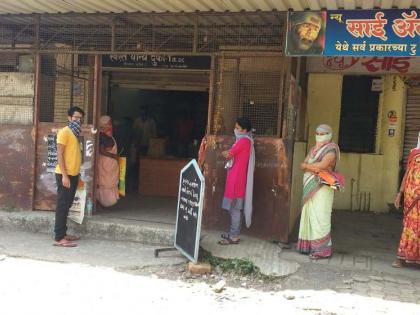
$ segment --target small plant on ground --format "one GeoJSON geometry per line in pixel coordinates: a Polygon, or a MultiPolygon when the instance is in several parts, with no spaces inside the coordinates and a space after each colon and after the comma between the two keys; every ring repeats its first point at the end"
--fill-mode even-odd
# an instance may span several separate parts
{"type": "Polygon", "coordinates": [[[242,275],[252,275],[262,277],[264,277],[260,272],[259,268],[250,261],[246,259],[240,259],[236,258],[232,259],[225,259],[213,256],[211,253],[201,248],[200,251],[200,260],[206,262],[210,263],[214,267],[219,266],[223,272],[234,272],[238,273],[242,275]]]}

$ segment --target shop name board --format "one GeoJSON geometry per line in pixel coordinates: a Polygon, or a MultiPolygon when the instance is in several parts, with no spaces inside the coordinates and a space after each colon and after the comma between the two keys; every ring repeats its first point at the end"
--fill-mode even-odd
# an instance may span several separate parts
{"type": "Polygon", "coordinates": [[[170,69],[181,69],[204,70],[209,70],[211,66],[211,56],[191,56],[169,55],[132,54],[124,54],[122,55],[116,54],[114,55],[106,55],[102,57],[102,66],[105,67],[130,68],[147,68],[170,69]]]}
{"type": "Polygon", "coordinates": [[[351,73],[374,74],[401,74],[420,73],[420,59],[413,57],[358,57],[337,56],[333,57],[312,57],[308,58],[307,68],[307,72],[318,73],[324,73],[328,72],[332,73],[336,72],[341,73],[351,73]]]}
{"type": "Polygon", "coordinates": [[[420,10],[414,9],[401,10],[395,9],[387,10],[343,10],[312,12],[290,12],[289,16],[286,52],[289,55],[360,56],[420,56],[420,10]]]}

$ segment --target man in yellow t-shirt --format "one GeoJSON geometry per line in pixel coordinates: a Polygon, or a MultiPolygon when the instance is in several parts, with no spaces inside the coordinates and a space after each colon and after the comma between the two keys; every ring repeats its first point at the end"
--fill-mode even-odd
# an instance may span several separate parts
{"type": "Polygon", "coordinates": [[[77,188],[81,163],[81,150],[79,141],[79,137],[81,132],[81,125],[84,114],[84,111],[78,107],[74,106],[68,110],[68,125],[57,132],[57,155],[58,163],[55,170],[55,174],[57,183],[57,201],[54,232],[55,234],[55,240],[54,245],[64,247],[74,247],[78,245],[74,242],[80,239],[80,237],[67,234],[67,219],[77,188]]]}

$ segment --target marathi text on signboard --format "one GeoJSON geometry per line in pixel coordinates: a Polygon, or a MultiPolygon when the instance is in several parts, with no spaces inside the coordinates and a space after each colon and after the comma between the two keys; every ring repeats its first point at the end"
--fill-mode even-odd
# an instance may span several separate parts
{"type": "Polygon", "coordinates": [[[313,55],[338,56],[342,55],[353,56],[420,56],[420,10],[412,9],[402,10],[391,9],[387,10],[341,10],[322,12],[289,12],[289,18],[286,53],[290,55],[313,55]]]}
{"type": "Polygon", "coordinates": [[[193,160],[181,170],[179,188],[177,213],[175,239],[175,247],[183,253],[186,257],[197,263],[201,228],[201,222],[204,191],[204,178],[196,161],[193,160]]]}
{"type": "Polygon", "coordinates": [[[204,70],[209,70],[211,66],[211,56],[191,56],[169,55],[132,54],[125,54],[119,55],[115,55],[104,55],[102,58],[102,63],[103,67],[133,68],[147,68],[170,69],[181,69],[204,70]]]}
{"type": "Polygon", "coordinates": [[[54,172],[57,164],[57,154],[56,135],[54,134],[50,134],[46,137],[47,147],[47,160],[46,165],[48,172],[54,172]]]}
{"type": "Polygon", "coordinates": [[[397,74],[420,73],[420,58],[410,57],[361,57],[339,56],[333,57],[309,57],[307,63],[307,72],[317,73],[332,73],[336,72],[338,73],[383,74],[397,74]]]}

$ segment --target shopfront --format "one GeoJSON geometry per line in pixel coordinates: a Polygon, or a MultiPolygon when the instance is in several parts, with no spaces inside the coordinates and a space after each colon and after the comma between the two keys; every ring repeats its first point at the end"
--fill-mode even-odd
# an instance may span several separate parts
{"type": "Polygon", "coordinates": [[[309,46],[297,38],[287,38],[290,42],[288,54],[308,56],[307,68],[308,78],[307,126],[308,130],[307,149],[314,145],[313,131],[321,123],[329,124],[334,132],[334,140],[341,148],[341,158],[338,169],[346,176],[346,191],[335,195],[334,209],[357,211],[387,212],[393,209],[393,202],[400,183],[408,151],[416,146],[416,138],[420,129],[417,112],[420,107],[418,99],[418,77],[420,66],[418,39],[420,34],[410,26],[418,23],[416,17],[420,11],[413,9],[403,10],[393,9],[391,10],[342,10],[322,12],[291,13],[289,29],[298,28],[302,21],[309,21],[309,25],[319,26],[319,31],[309,46]]]}
{"type": "Polygon", "coordinates": [[[71,104],[81,107],[86,113],[83,129],[83,161],[81,174],[87,202],[95,201],[95,175],[98,156],[98,121],[101,115],[112,116],[120,154],[127,157],[127,197],[142,200],[149,197],[158,200],[174,200],[178,190],[179,171],[190,159],[195,158],[202,138],[207,133],[208,141],[204,170],[206,181],[204,216],[204,227],[224,229],[228,218],[220,208],[224,188],[225,172],[220,152],[232,145],[235,119],[239,116],[250,116],[255,129],[257,158],[254,196],[255,204],[254,221],[250,233],[264,237],[286,241],[288,237],[292,149],[293,143],[292,131],[295,112],[289,112],[289,78],[303,72],[303,64],[283,55],[283,36],[286,16],[284,12],[245,13],[143,14],[137,13],[120,15],[116,18],[106,14],[79,14],[6,17],[0,57],[4,80],[12,80],[9,86],[16,86],[17,79],[24,80],[19,89],[4,92],[2,103],[4,110],[1,136],[7,151],[0,167],[10,169],[2,178],[0,203],[2,207],[42,210],[55,210],[54,153],[53,144],[55,132],[66,123],[66,111],[71,104]],[[155,130],[145,147],[131,145],[141,141],[136,129],[148,118],[154,121],[155,130]],[[10,103],[11,98],[14,103],[17,96],[20,104],[10,103]],[[19,165],[19,172],[11,171],[19,165]]]}
{"type": "MultiPolygon", "coordinates": [[[[418,121],[418,27],[401,34],[402,41],[392,34],[391,20],[402,19],[396,30],[418,23],[418,10],[402,7],[386,17],[369,10],[318,11],[323,8],[313,0],[304,8],[299,1],[278,1],[272,4],[252,0],[250,6],[236,7],[220,2],[190,0],[191,8],[179,9],[175,4],[163,9],[153,3],[138,10],[110,8],[98,0],[97,14],[88,9],[53,9],[53,2],[35,15],[32,9],[8,11],[0,3],[0,13],[25,13],[1,15],[0,32],[0,82],[5,89],[0,90],[0,142],[1,146],[0,207],[30,210],[53,210],[55,206],[54,151],[51,147],[55,132],[66,123],[66,112],[71,104],[85,109],[82,178],[87,200],[95,200],[95,175],[98,156],[98,121],[101,115],[111,115],[121,153],[129,159],[131,168],[127,177],[127,200],[132,200],[137,212],[143,210],[142,201],[151,198],[168,205],[169,212],[177,191],[178,170],[189,160],[197,157],[198,146],[206,133],[208,141],[204,170],[206,185],[203,225],[208,228],[224,229],[228,222],[226,214],[220,209],[226,173],[220,153],[233,143],[232,133],[236,116],[249,116],[256,130],[256,162],[253,224],[250,233],[269,239],[286,241],[299,216],[302,185],[299,167],[313,141],[312,130],[319,122],[329,123],[335,131],[335,139],[344,149],[340,166],[347,178],[347,192],[337,195],[334,208],[371,211],[387,211],[400,179],[402,161],[413,143],[418,121]],[[133,150],[132,144],[140,141],[135,126],[141,125],[145,114],[154,121],[155,130],[146,147],[133,150]],[[295,35],[289,52],[286,48],[287,8],[307,14],[292,20],[296,25],[288,27],[295,35]],[[328,23],[345,32],[347,19],[354,37],[335,32],[334,39],[328,39],[328,23]],[[367,98],[355,110],[353,97],[367,98]],[[352,93],[355,81],[366,94],[352,93]],[[353,139],[350,129],[357,130],[358,139],[353,139]]],[[[326,4],[328,10],[336,10],[339,2],[331,1],[326,4]]]]}

